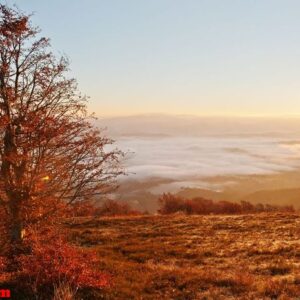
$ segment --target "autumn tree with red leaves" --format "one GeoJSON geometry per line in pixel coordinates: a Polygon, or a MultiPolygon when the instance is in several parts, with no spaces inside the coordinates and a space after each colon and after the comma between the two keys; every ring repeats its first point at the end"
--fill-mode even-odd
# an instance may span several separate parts
{"type": "Polygon", "coordinates": [[[63,216],[66,205],[110,192],[116,185],[116,177],[123,173],[119,163],[122,153],[107,146],[112,144],[112,140],[102,135],[100,131],[92,126],[86,108],[86,99],[77,91],[76,80],[67,78],[68,62],[65,57],[57,59],[49,48],[49,39],[39,36],[40,31],[31,24],[29,16],[15,9],[0,4],[0,203],[2,218],[4,222],[1,237],[7,245],[10,252],[22,249],[23,240],[29,228],[33,227],[37,228],[54,223],[57,217],[63,216]]]}

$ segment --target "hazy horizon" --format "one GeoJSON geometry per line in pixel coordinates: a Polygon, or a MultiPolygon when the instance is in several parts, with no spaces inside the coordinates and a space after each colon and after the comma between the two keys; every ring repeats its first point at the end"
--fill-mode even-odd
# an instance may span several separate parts
{"type": "Polygon", "coordinates": [[[268,135],[285,134],[290,137],[298,134],[300,126],[300,116],[288,117],[263,117],[219,116],[178,115],[154,113],[146,113],[148,114],[129,115],[125,116],[99,117],[94,121],[96,125],[107,130],[107,134],[111,135],[116,138],[120,136],[137,135],[145,136],[146,135],[190,135],[208,135],[213,134],[217,135],[230,134],[243,135],[247,134],[258,135],[268,135]]]}
{"type": "Polygon", "coordinates": [[[95,114],[97,113],[93,112],[94,116],[98,119],[111,119],[120,118],[143,117],[154,117],[158,116],[175,117],[205,118],[236,119],[255,119],[278,120],[293,120],[297,119],[300,120],[300,114],[269,114],[271,115],[265,114],[246,114],[242,115],[228,114],[212,114],[180,113],[156,112],[151,112],[135,113],[115,114],[111,115],[107,114],[102,115],[101,113],[95,114]]]}

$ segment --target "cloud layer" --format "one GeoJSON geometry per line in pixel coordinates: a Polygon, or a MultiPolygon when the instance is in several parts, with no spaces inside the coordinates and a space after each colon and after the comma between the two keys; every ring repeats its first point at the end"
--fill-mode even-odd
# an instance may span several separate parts
{"type": "Polygon", "coordinates": [[[269,174],[296,169],[300,166],[300,135],[297,130],[300,125],[299,120],[227,119],[184,117],[144,116],[107,120],[108,130],[117,139],[117,144],[123,151],[128,152],[125,163],[129,174],[129,179],[144,181],[148,178],[158,178],[171,179],[173,187],[187,186],[192,187],[206,188],[207,182],[202,179],[213,176],[242,175],[269,174]]]}
{"type": "Polygon", "coordinates": [[[119,147],[125,151],[130,152],[127,156],[126,165],[132,178],[139,178],[156,177],[169,178],[175,180],[190,180],[194,178],[221,175],[232,175],[263,174],[281,171],[292,170],[300,165],[300,151],[299,144],[290,144],[290,140],[286,139],[256,137],[246,138],[229,137],[225,138],[207,137],[174,137],[158,138],[126,137],[118,140],[119,147]]]}

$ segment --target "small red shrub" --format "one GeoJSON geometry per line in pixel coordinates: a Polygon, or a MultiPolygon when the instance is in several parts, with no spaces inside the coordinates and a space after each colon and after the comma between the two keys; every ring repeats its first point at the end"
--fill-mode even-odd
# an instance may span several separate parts
{"type": "Polygon", "coordinates": [[[93,201],[87,200],[83,200],[85,201],[80,201],[73,203],[67,208],[67,212],[69,216],[77,217],[100,216],[111,216],[134,215],[139,215],[142,213],[139,211],[134,209],[127,203],[115,200],[106,200],[101,206],[97,206],[93,201]]]}
{"type": "Polygon", "coordinates": [[[214,203],[213,210],[214,213],[225,214],[237,214],[242,212],[242,208],[240,204],[227,201],[219,201],[214,203]]]}
{"type": "Polygon", "coordinates": [[[140,212],[132,209],[128,203],[123,203],[119,201],[113,200],[106,200],[98,210],[97,208],[97,215],[105,216],[109,216],[128,215],[136,215],[141,214],[140,212]]]}
{"type": "Polygon", "coordinates": [[[17,258],[20,266],[18,273],[19,282],[34,292],[38,292],[46,287],[53,289],[54,286],[59,285],[63,283],[67,283],[75,289],[87,287],[99,289],[109,286],[109,276],[95,269],[98,259],[95,252],[85,251],[67,243],[64,237],[51,230],[37,233],[34,231],[27,236],[25,243],[27,243],[29,248],[28,253],[21,255],[17,258]]]}
{"type": "Polygon", "coordinates": [[[84,200],[82,201],[78,201],[74,203],[71,204],[68,208],[68,212],[70,216],[76,217],[95,216],[97,213],[97,208],[93,202],[88,200],[84,200]]]}
{"type": "MultiPolygon", "coordinates": [[[[179,211],[183,211],[185,210],[184,203],[183,199],[174,195],[170,193],[164,193],[158,200],[160,204],[161,208],[160,208],[159,212],[163,214],[170,214],[175,213],[179,211]]],[[[190,211],[191,209],[189,208],[188,210],[190,211]]]]}

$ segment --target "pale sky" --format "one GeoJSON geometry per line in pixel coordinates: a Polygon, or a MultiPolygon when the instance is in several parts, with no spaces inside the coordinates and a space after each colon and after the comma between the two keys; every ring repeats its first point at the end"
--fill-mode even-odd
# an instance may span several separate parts
{"type": "Polygon", "coordinates": [[[77,78],[80,91],[90,96],[89,109],[100,116],[109,116],[156,113],[203,115],[269,115],[273,116],[300,115],[300,0],[294,0],[124,0],[53,0],[49,1],[33,0],[1,1],[1,3],[15,4],[26,12],[34,12],[33,23],[41,27],[43,35],[51,38],[53,49],[58,53],[64,53],[70,58],[73,77],[77,78]]]}

